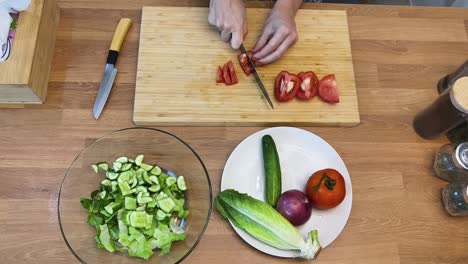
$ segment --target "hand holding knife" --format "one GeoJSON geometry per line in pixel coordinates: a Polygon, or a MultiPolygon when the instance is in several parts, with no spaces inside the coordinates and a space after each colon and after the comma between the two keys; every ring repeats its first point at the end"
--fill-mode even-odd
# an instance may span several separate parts
{"type": "Polygon", "coordinates": [[[131,25],[132,21],[128,18],[122,18],[119,23],[114,33],[109,52],[104,72],[96,98],[93,110],[93,115],[95,119],[98,119],[103,109],[111,91],[117,72],[117,70],[115,67],[120,49],[127,33],[131,25]]]}
{"type": "Polygon", "coordinates": [[[249,56],[243,44],[241,44],[240,47],[240,51],[247,57],[248,61],[258,85],[264,96],[268,102],[271,108],[274,110],[274,106],[270,97],[260,77],[257,72],[255,65],[249,56]]]}

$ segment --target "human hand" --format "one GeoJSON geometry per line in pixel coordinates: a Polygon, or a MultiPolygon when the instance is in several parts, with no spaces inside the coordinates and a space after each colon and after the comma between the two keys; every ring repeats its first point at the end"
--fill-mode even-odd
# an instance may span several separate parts
{"type": "Polygon", "coordinates": [[[295,21],[294,19],[296,12],[300,5],[297,1],[278,1],[272,10],[266,22],[262,33],[253,50],[254,54],[253,58],[254,58],[256,65],[262,65],[271,63],[277,60],[293,45],[297,42],[298,38],[295,21]]]}
{"type": "Polygon", "coordinates": [[[239,49],[240,45],[243,43],[245,35],[247,34],[247,30],[245,6],[243,0],[210,0],[210,8],[208,20],[211,25],[216,26],[220,30],[221,34],[221,40],[225,42],[230,42],[233,49],[239,49]]]}

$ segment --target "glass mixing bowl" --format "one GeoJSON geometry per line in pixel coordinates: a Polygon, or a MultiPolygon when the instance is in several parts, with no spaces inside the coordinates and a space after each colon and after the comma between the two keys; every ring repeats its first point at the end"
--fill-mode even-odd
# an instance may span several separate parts
{"type": "Polygon", "coordinates": [[[60,191],[58,202],[58,214],[61,231],[65,241],[72,252],[82,263],[178,263],[190,254],[202,237],[207,226],[212,208],[212,190],[208,173],[202,161],[195,151],[186,143],[176,136],[162,130],[147,128],[129,128],[112,132],[100,138],[83,150],[72,163],[63,180],[60,191]],[[126,253],[111,253],[103,249],[98,248],[95,240],[96,232],[95,228],[87,223],[88,212],[80,205],[80,197],[90,198],[90,193],[99,188],[100,181],[106,177],[102,174],[95,174],[90,165],[101,161],[112,162],[119,157],[124,156],[134,158],[139,154],[143,154],[145,163],[156,164],[165,169],[173,171],[176,175],[184,175],[187,187],[185,194],[186,206],[190,213],[183,226],[187,236],[184,241],[177,241],[173,243],[170,253],[159,257],[159,250],[155,251],[153,256],[147,261],[132,257],[128,257],[126,253]]]}

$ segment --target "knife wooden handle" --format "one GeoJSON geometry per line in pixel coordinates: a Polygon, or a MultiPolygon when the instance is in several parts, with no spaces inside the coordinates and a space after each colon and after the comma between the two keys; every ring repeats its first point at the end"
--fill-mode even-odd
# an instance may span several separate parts
{"type": "Polygon", "coordinates": [[[111,51],[115,51],[119,52],[126,35],[130,27],[132,22],[131,19],[127,18],[122,18],[119,22],[119,23],[114,33],[114,34],[110,48],[111,51]]]}

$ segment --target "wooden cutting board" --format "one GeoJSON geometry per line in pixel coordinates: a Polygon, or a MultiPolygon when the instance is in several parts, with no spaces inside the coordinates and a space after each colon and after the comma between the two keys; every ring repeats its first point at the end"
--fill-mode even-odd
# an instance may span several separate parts
{"type": "MultiPolygon", "coordinates": [[[[226,125],[275,125],[284,124],[309,126],[354,126],[360,123],[346,11],[314,10],[299,10],[296,19],[299,41],[278,61],[270,65],[259,67],[258,71],[274,102],[276,110],[271,110],[257,86],[253,76],[245,76],[237,61],[238,51],[232,50],[229,45],[220,41],[219,32],[208,24],[208,8],[173,7],[143,7],[134,110],[134,122],[138,125],[154,126],[159,125],[209,126],[226,125]],[[335,105],[324,103],[317,96],[309,101],[296,100],[285,103],[281,103],[275,100],[273,86],[276,75],[284,69],[294,73],[311,70],[315,72],[319,78],[331,73],[336,75],[340,96],[340,103],[335,105]],[[215,83],[218,64],[222,65],[229,60],[233,60],[239,81],[234,87],[215,83]]],[[[247,9],[248,27],[248,35],[244,43],[247,49],[256,43],[270,9],[247,9]]]]}

